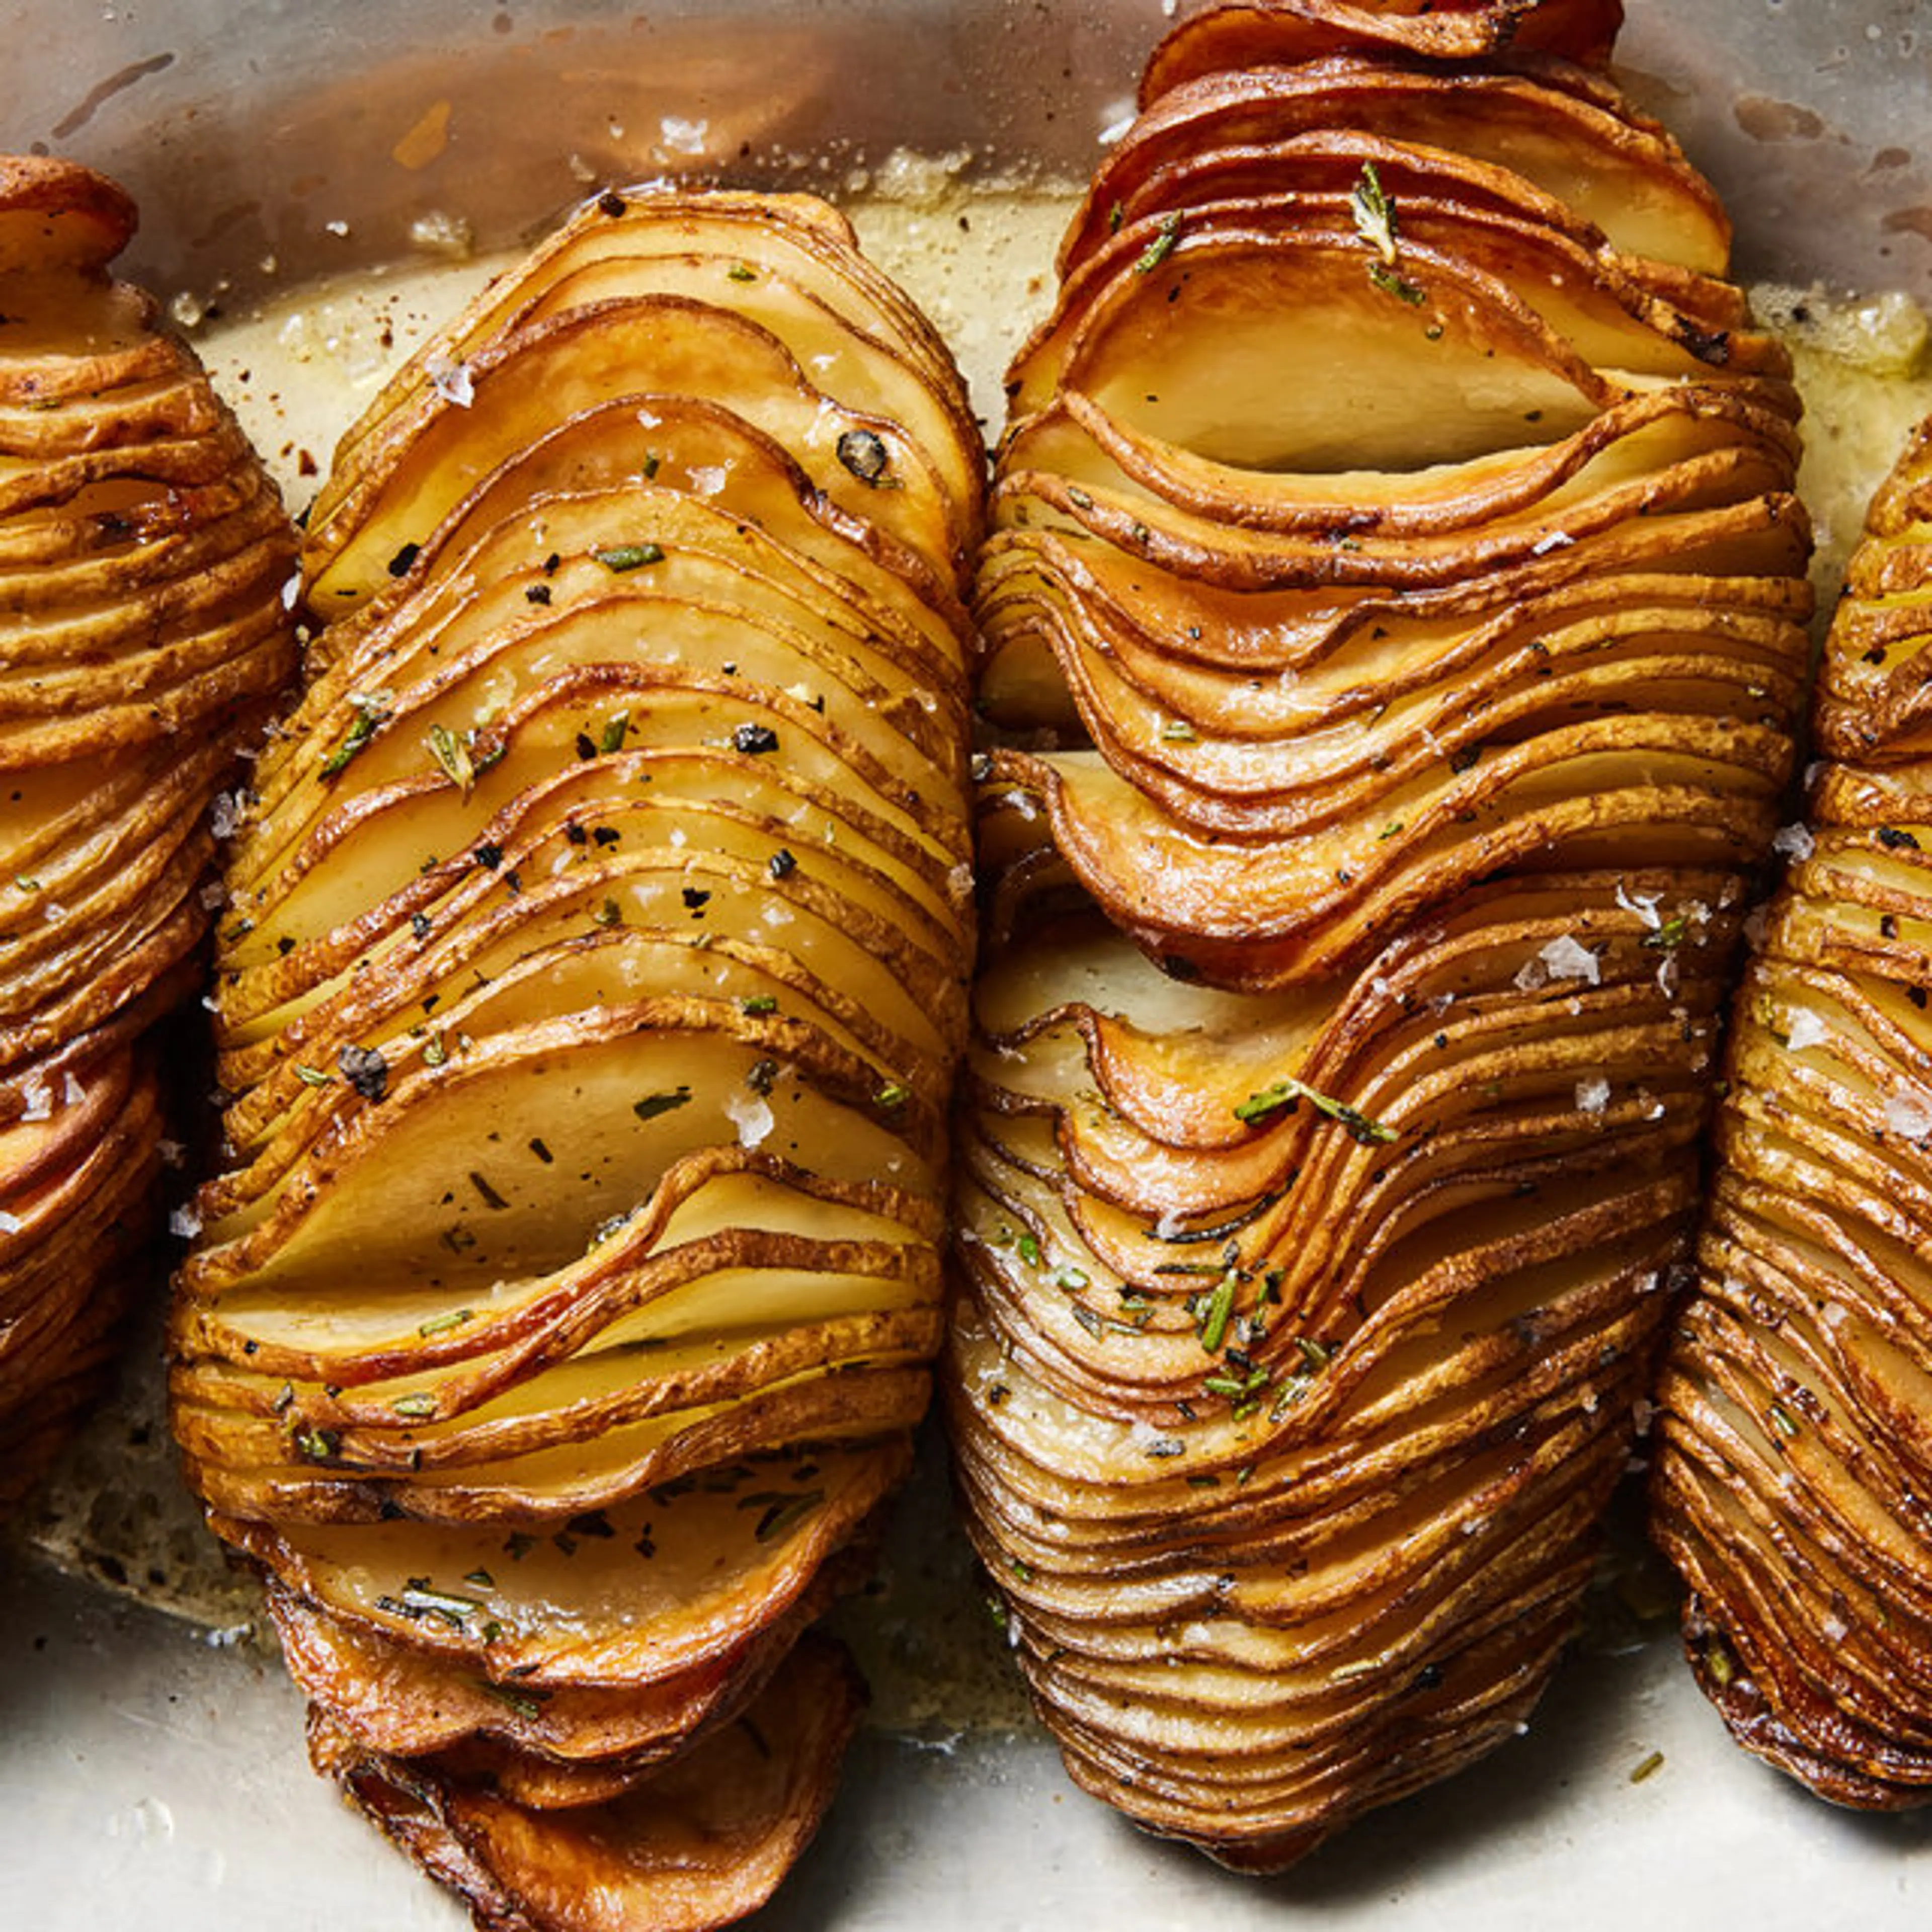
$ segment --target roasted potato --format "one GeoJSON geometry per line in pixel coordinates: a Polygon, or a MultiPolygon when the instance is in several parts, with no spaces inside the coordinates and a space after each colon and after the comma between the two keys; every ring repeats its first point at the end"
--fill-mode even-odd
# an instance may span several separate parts
{"type": "Polygon", "coordinates": [[[319,622],[303,692],[259,764],[232,848],[216,998],[226,1165],[198,1197],[202,1236],[182,1270],[172,1327],[174,1426],[215,1528],[264,1570],[290,1666],[312,1702],[314,1761],[489,1927],[703,1927],[740,1916],[766,1896],[817,1824],[859,1706],[851,1669],[804,1627],[856,1580],[910,1453],[943,1330],[940,1255],[950,1082],[964,1040],[972,938],[964,562],[980,533],[982,454],[957,376],[931,331],[824,205],[804,197],[634,193],[597,200],[418,352],[346,436],[307,526],[302,596],[319,622]]]}
{"type": "Polygon", "coordinates": [[[1180,23],[1150,62],[1140,118],[1109,154],[1066,237],[1058,305],[1016,358],[976,603],[986,637],[980,702],[999,736],[978,795],[986,940],[961,1118],[960,1298],[946,1365],[960,1490],[1036,1700],[1076,1780],[1141,1822],[1247,1869],[1285,1866],[1354,1816],[1462,1766],[1520,1726],[1574,1624],[1606,1496],[1628,1460],[1674,1277],[1686,1262],[1727,966],[1750,869],[1774,834],[1804,672],[1808,526],[1792,493],[1798,407],[1786,359],[1723,278],[1727,233],[1709,188],[1599,69],[1616,10],[1588,6],[1363,7],[1294,0],[1211,9],[1180,23]]]}
{"type": "Polygon", "coordinates": [[[1654,1525],[1688,1585],[1684,1642],[1697,1678],[1742,1744],[1838,1803],[1892,1810],[1932,1798],[1932,1576],[1926,1558],[1926,1244],[1932,1100],[1928,1064],[1928,901],[1923,848],[1932,841],[1932,743],[1926,729],[1926,512],[1932,496],[1932,424],[1921,428],[1876,497],[1826,644],[1816,687],[1808,821],[1780,836],[1790,870],[1766,916],[1732,1016],[1727,1093],[1718,1119],[1717,1167],[1692,1300],[1676,1328],[1659,1395],[1654,1525]]]}
{"type": "Polygon", "coordinates": [[[199,949],[213,910],[214,806],[293,666],[293,627],[282,595],[293,573],[294,536],[273,488],[188,347],[162,326],[152,298],[112,278],[110,265],[134,232],[135,209],[116,185],[76,164],[0,158],[0,1508],[16,1502],[38,1474],[110,1359],[129,1289],[158,1274],[159,1172],[170,1127],[158,1072],[155,1024],[198,985],[199,949]]]}

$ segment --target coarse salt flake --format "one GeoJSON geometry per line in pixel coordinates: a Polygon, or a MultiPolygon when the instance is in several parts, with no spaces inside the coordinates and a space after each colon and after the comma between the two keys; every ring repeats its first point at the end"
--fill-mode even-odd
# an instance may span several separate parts
{"type": "Polygon", "coordinates": [[[1620,881],[1616,890],[1616,902],[1622,910],[1636,915],[1647,928],[1654,931],[1660,927],[1661,920],[1658,910],[1661,894],[1637,894],[1630,892],[1623,882],[1620,881]]]}
{"type": "Polygon", "coordinates": [[[754,1149],[771,1135],[775,1123],[771,1108],[760,1096],[733,1093],[725,1101],[725,1112],[737,1128],[740,1144],[747,1149],[754,1149]]]}
{"type": "Polygon", "coordinates": [[[1815,849],[1815,839],[1810,830],[1802,824],[1792,824],[1780,828],[1772,839],[1772,850],[1784,856],[1801,861],[1810,858],[1815,849]]]}
{"type": "Polygon", "coordinates": [[[434,354],[428,358],[424,366],[433,387],[444,400],[459,407],[469,408],[474,401],[474,385],[467,366],[444,355],[434,354]]]}
{"type": "Polygon", "coordinates": [[[1790,1013],[1787,1038],[1788,1048],[1793,1052],[1800,1052],[1820,1043],[1828,1037],[1828,1030],[1818,1015],[1808,1008],[1793,1008],[1790,1013]]]}
{"type": "Polygon", "coordinates": [[[1600,983],[1600,964],[1594,953],[1569,935],[1563,935],[1544,945],[1538,956],[1552,978],[1581,978],[1592,985],[1600,983]]]}
{"type": "Polygon", "coordinates": [[[1923,1094],[1908,1088],[1890,1096],[1886,1101],[1884,1110],[1884,1124],[1887,1130],[1912,1139],[1921,1139],[1932,1132],[1932,1106],[1923,1094]]]}
{"type": "Polygon", "coordinates": [[[179,1238],[191,1240],[200,1232],[202,1224],[200,1218],[190,1205],[184,1204],[175,1207],[169,1216],[169,1232],[179,1238]]]}
{"type": "Polygon", "coordinates": [[[1580,1081],[1576,1084],[1575,1093],[1576,1104],[1580,1111],[1593,1113],[1602,1112],[1607,1106],[1610,1095],[1610,1084],[1606,1078],[1599,1077],[1580,1081]]]}

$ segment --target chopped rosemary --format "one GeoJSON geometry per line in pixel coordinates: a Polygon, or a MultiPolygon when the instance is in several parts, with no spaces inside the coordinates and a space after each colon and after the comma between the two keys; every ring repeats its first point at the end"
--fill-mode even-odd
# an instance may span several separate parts
{"type": "Polygon", "coordinates": [[[542,1694],[518,1690],[482,1678],[472,1679],[477,1689],[524,1719],[533,1720],[541,1714],[542,1694]]]}
{"type": "Polygon", "coordinates": [[[1351,194],[1351,211],[1358,236],[1375,248],[1383,262],[1393,267],[1398,258],[1396,212],[1394,203],[1385,191],[1374,161],[1366,160],[1351,194]]]}
{"type": "Polygon", "coordinates": [[[1223,1346],[1233,1310],[1238,1281],[1237,1270],[1231,1268],[1223,1273],[1214,1289],[1208,1294],[1197,1322],[1197,1337],[1203,1350],[1210,1354],[1216,1354],[1223,1346]]]}
{"type": "Polygon", "coordinates": [[[322,776],[330,777],[340,772],[362,750],[392,714],[392,702],[386,693],[352,695],[349,701],[356,711],[356,718],[334,749],[322,760],[320,770],[322,776]]]}
{"type": "Polygon", "coordinates": [[[658,544],[650,542],[616,546],[592,552],[592,559],[616,574],[663,562],[666,553],[658,544]]]}
{"type": "Polygon", "coordinates": [[[693,1097],[688,1086],[681,1086],[674,1091],[662,1091],[648,1096],[634,1104],[633,1112],[640,1120],[647,1121],[688,1104],[693,1097]]]}
{"type": "Polygon", "coordinates": [[[1367,272],[1370,280],[1378,290],[1394,296],[1407,305],[1418,306],[1426,298],[1423,287],[1408,280],[1384,262],[1378,261],[1370,263],[1367,272]]]}
{"type": "Polygon", "coordinates": [[[485,1607],[478,1600],[436,1589],[428,1578],[410,1578],[399,1600],[404,1612],[412,1616],[434,1615],[459,1629],[464,1628],[469,1616],[485,1607]]]}
{"type": "Polygon", "coordinates": [[[1149,243],[1134,264],[1134,272],[1139,274],[1149,274],[1164,261],[1177,245],[1181,227],[1181,215],[1178,212],[1169,212],[1162,217],[1155,238],[1149,243]]]}
{"type": "Polygon", "coordinates": [[[754,1527],[754,1534],[759,1543],[766,1542],[788,1532],[824,1501],[824,1490],[814,1490],[770,1504],[754,1527]]]}
{"type": "Polygon", "coordinates": [[[449,780],[466,797],[475,784],[476,770],[466,744],[441,723],[431,724],[427,736],[434,760],[449,780]]]}
{"type": "Polygon", "coordinates": [[[1342,1125],[1358,1142],[1364,1144],[1385,1144],[1399,1138],[1399,1130],[1370,1117],[1352,1106],[1307,1085],[1292,1076],[1286,1076],[1234,1106],[1234,1116],[1244,1124],[1254,1125],[1276,1112],[1291,1108],[1304,1098],[1319,1111],[1342,1125]]]}

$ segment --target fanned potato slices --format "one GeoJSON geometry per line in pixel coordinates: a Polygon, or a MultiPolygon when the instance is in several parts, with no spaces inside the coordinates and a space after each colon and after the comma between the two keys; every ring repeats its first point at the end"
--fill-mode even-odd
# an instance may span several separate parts
{"type": "Polygon", "coordinates": [[[1585,4],[1366,6],[1286,0],[1208,9],[1175,27],[1149,66],[1141,119],[1110,153],[1066,236],[1059,303],[1016,358],[976,603],[985,638],[979,703],[995,736],[978,798],[986,933],[959,1127],[961,1295],[949,1342],[947,1399],[972,1535],[1005,1600],[1018,1658],[1076,1780],[1141,1822],[1250,1870],[1285,1866],[1354,1815],[1459,1768],[1520,1726],[1574,1623],[1605,1499],[1628,1460],[1674,1276],[1685,1265],[1724,980],[1750,869],[1772,839],[1804,675],[1809,530],[1792,494],[1797,404],[1786,359],[1724,278],[1728,231],[1708,186],[1601,72],[1617,9],[1585,4]]]}
{"type": "Polygon", "coordinates": [[[151,1028],[187,992],[212,905],[212,803],[293,668],[293,630],[282,596],[293,572],[294,536],[268,479],[187,346],[160,327],[152,298],[112,278],[109,265],[134,232],[135,210],[115,184],[72,163],[0,158],[0,1508],[26,1492],[111,1354],[117,1316],[158,1234],[155,1184],[166,1131],[151,1028]]]}
{"type": "Polygon", "coordinates": [[[226,1167],[199,1196],[200,1240],[181,1271],[172,1334],[175,1430],[216,1528],[266,1571],[291,1666],[312,1701],[315,1762],[489,1926],[700,1928],[760,1903],[818,1822],[857,1706],[848,1667],[801,1630],[862,1570],[928,1397],[944,1329],[940,1258],[950,1082],[965,1037],[974,920],[966,790],[970,691],[962,562],[979,537],[982,452],[945,351],[828,207],[804,198],[638,193],[593,202],[408,364],[344,440],[308,526],[302,588],[320,629],[302,694],[262,755],[232,842],[215,1000],[226,1167]]]}
{"type": "Polygon", "coordinates": [[[1875,501],[1826,647],[1814,705],[1817,749],[1808,823],[1780,838],[1791,860],[1738,998],[1697,1289],[1675,1334],[1660,1393],[1654,1525],[1689,1586],[1685,1644],[1698,1680],[1742,1744],[1838,1803],[1890,1810],[1932,1799],[1932,1522],[1926,1512],[1932,1289],[1925,1263],[1932,1212],[1932,1026],[1926,1015],[1932,934],[1932,745],[1925,722],[1932,424],[1921,428],[1875,501]]]}

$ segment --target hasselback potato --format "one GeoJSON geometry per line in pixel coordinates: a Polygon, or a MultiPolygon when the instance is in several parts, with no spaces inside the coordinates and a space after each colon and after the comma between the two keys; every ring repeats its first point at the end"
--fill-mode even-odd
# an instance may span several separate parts
{"type": "Polygon", "coordinates": [[[1293,2],[1211,9],[1181,22],[1151,58],[1138,120],[1103,162],[1066,241],[1058,304],[1016,358],[976,602],[986,640],[981,704],[1001,738],[978,792],[986,937],[959,1130],[961,1295],[946,1378],[962,1493],[1036,1702],[1081,1785],[1238,1867],[1284,1866],[1354,1815],[1458,1767],[1518,1728],[1575,1620],[1606,1498],[1629,1457],[1673,1277],[1686,1260],[1724,978],[1750,869],[1773,836],[1804,664],[1808,526],[1792,493],[1798,408],[1786,358],[1724,278],[1728,230],[1706,184],[1600,70],[1616,10],[1587,4],[1414,8],[1293,2]]]}
{"type": "Polygon", "coordinates": [[[809,198],[611,193],[590,206],[418,353],[345,436],[306,526],[302,596],[317,620],[303,694],[260,763],[232,850],[217,1000],[226,1167],[199,1196],[202,1238],[182,1270],[173,1329],[175,1427],[216,1528],[264,1569],[290,1665],[311,1700],[314,1758],[489,1927],[713,1924],[758,1905],[815,1826],[859,1705],[843,1653],[800,1632],[862,1564],[926,1401],[942,1322],[938,1267],[949,1083],[963,1036],[971,930],[963,562],[979,534],[982,458],[955,371],[923,320],[857,251],[843,220],[809,198]]]}
{"type": "Polygon", "coordinates": [[[19,1500],[100,1377],[130,1286],[152,1273],[166,1127],[154,1024],[198,986],[200,944],[212,911],[213,806],[293,662],[293,628],[282,596],[293,572],[294,538],[276,493],[189,349],[162,326],[152,298],[112,278],[110,266],[134,231],[136,211],[118,186],[74,163],[0,157],[0,1508],[19,1500]]]}
{"type": "Polygon", "coordinates": [[[1688,1583],[1685,1645],[1699,1681],[1742,1743],[1838,1802],[1895,1808],[1932,1798],[1932,1516],[1928,1516],[1928,1226],[1932,1226],[1932,1027],[1926,1016],[1932,938],[1932,736],[1927,732],[1926,593],[1931,584],[1932,425],[1917,434],[1875,500],[1827,640],[1816,688],[1808,821],[1780,836],[1790,868],[1770,907],[1733,1012],[1727,1094],[1719,1116],[1717,1166],[1693,1300],[1676,1330],[1660,1392],[1654,1523],[1688,1583]]]}

